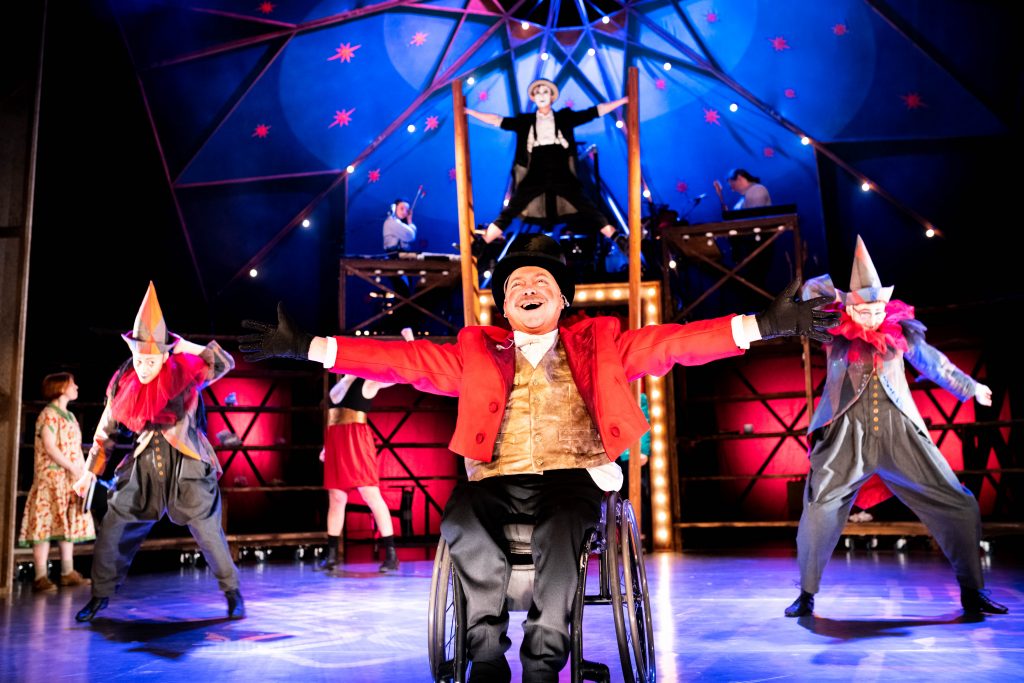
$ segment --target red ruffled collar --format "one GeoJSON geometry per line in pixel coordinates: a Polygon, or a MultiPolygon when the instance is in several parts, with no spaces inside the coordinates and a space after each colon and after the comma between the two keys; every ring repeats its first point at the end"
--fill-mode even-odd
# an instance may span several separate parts
{"type": "Polygon", "coordinates": [[[171,355],[155,379],[144,386],[131,366],[116,380],[116,392],[111,401],[112,417],[135,433],[141,431],[148,425],[169,427],[181,420],[188,411],[196,406],[198,395],[197,389],[206,378],[209,368],[205,361],[200,356],[184,353],[171,355]]]}
{"type": "Polygon", "coordinates": [[[883,354],[890,349],[906,352],[909,348],[900,323],[905,320],[914,319],[914,307],[898,300],[891,300],[886,305],[886,316],[882,324],[874,330],[869,330],[856,323],[847,312],[845,306],[840,305],[841,321],[839,326],[829,331],[833,334],[844,337],[851,340],[860,339],[874,347],[878,352],[883,354]]]}

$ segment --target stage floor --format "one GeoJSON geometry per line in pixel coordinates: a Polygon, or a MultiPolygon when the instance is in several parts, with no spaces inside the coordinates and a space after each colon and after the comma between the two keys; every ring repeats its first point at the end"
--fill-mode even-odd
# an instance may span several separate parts
{"type": "MultiPolygon", "coordinates": [[[[241,572],[249,618],[231,623],[223,619],[225,600],[206,569],[132,575],[121,592],[91,625],[74,623],[73,615],[89,598],[89,588],[67,589],[53,595],[33,596],[29,584],[19,584],[14,596],[4,601],[0,677],[5,681],[97,680],[126,681],[149,677],[158,681],[293,681],[398,682],[429,681],[425,632],[431,561],[404,561],[399,574],[379,575],[374,564],[350,564],[339,578],[326,578],[308,563],[243,564],[241,572]]],[[[1024,681],[1024,571],[1018,559],[986,558],[987,579],[994,598],[1010,607],[1011,614],[967,620],[961,614],[956,583],[945,560],[939,554],[856,551],[833,556],[813,618],[786,619],[781,612],[797,596],[795,559],[790,552],[657,554],[648,558],[659,681],[1008,681],[1024,681]]],[[[615,680],[621,680],[611,613],[604,605],[586,608],[584,646],[588,657],[610,665],[615,680]]],[[[520,678],[517,656],[523,613],[512,613],[510,660],[516,682],[520,678]]]]}

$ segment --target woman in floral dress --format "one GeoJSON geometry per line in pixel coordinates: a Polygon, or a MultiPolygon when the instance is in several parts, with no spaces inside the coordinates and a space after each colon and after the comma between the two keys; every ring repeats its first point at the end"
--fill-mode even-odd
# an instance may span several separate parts
{"type": "Polygon", "coordinates": [[[49,402],[40,414],[35,425],[34,454],[34,482],[28,495],[18,545],[33,547],[35,570],[34,592],[56,591],[56,585],[47,577],[47,570],[50,542],[56,540],[60,546],[61,566],[60,586],[86,585],[90,581],[73,569],[73,543],[92,540],[96,537],[92,515],[82,511],[81,501],[71,488],[73,483],[85,471],[81,430],[74,415],[67,410],[68,403],[78,398],[78,387],[71,373],[55,373],[43,379],[43,395],[49,402]]]}

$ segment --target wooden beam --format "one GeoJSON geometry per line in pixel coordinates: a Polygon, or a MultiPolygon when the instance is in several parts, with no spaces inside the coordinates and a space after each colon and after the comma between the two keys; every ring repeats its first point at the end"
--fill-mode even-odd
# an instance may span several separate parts
{"type": "MultiPolygon", "coordinates": [[[[638,68],[629,66],[627,78],[627,94],[629,101],[626,110],[628,174],[628,186],[627,190],[628,204],[627,219],[629,231],[629,329],[640,329],[642,305],[640,287],[641,274],[640,259],[641,225],[641,178],[638,103],[638,68]]],[[[629,498],[634,504],[638,527],[642,529],[642,513],[641,462],[640,443],[636,442],[631,448],[631,456],[629,460],[629,498]]],[[[642,384],[635,380],[632,384],[635,398],[639,404],[642,384]]]]}
{"type": "Polygon", "coordinates": [[[472,196],[472,187],[467,123],[464,98],[461,80],[456,79],[452,81],[457,194],[459,227],[459,236],[464,314],[464,325],[478,324],[480,320],[480,308],[477,271],[475,261],[472,255],[472,245],[475,220],[472,196]]]}

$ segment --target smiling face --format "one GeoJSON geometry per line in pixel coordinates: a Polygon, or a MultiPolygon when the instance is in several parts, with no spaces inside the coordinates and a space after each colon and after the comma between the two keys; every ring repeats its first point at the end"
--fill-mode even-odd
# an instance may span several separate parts
{"type": "Polygon", "coordinates": [[[885,316],[885,302],[873,302],[850,305],[846,309],[852,320],[866,330],[875,330],[884,322],[885,316]]]}
{"type": "Polygon", "coordinates": [[[504,285],[505,296],[504,313],[513,330],[534,334],[543,334],[556,329],[564,304],[561,291],[554,276],[548,270],[535,266],[526,266],[517,269],[510,274],[504,285]]]}
{"type": "Polygon", "coordinates": [[[531,90],[530,97],[540,111],[549,111],[552,103],[552,92],[548,85],[541,84],[535,87],[531,90]]]}
{"type": "Polygon", "coordinates": [[[133,353],[133,366],[141,384],[148,384],[156,378],[162,368],[168,357],[168,353],[153,354],[133,353]]]}

